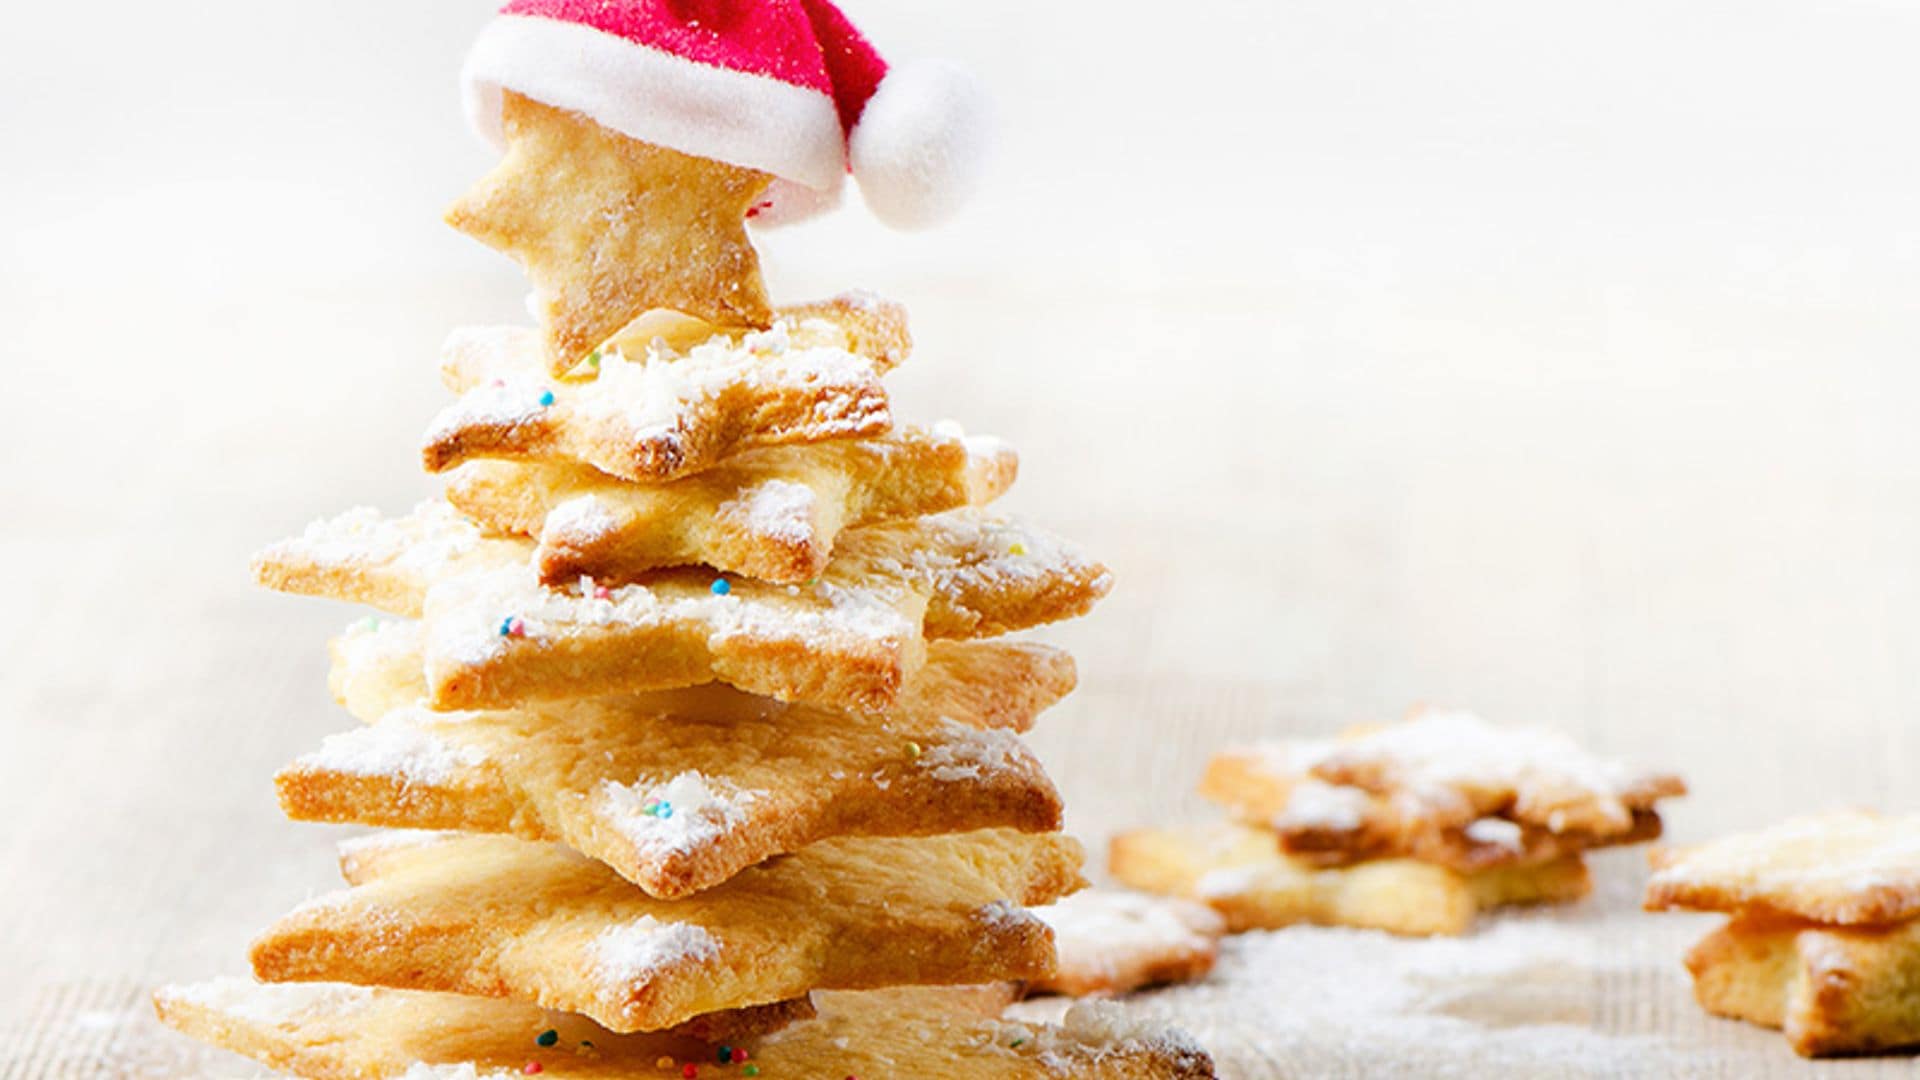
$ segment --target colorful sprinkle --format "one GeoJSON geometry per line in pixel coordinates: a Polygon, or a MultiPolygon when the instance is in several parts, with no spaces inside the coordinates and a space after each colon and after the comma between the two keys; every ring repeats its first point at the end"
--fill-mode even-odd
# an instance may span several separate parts
{"type": "Polygon", "coordinates": [[[552,389],[548,389],[543,391],[538,400],[541,407],[549,407],[553,405],[556,399],[552,389]]]}
{"type": "Polygon", "coordinates": [[[596,348],[591,352],[587,358],[587,363],[592,367],[597,368],[601,365],[603,357],[600,349],[596,348]]]}
{"type": "Polygon", "coordinates": [[[911,757],[918,758],[922,753],[922,747],[916,742],[911,741],[907,744],[911,757]]]}
{"type": "Polygon", "coordinates": [[[1016,1048],[1021,1046],[1026,1041],[1024,1037],[1019,1038],[1015,1038],[1010,1044],[1011,1047],[1016,1048]]]}
{"type": "Polygon", "coordinates": [[[503,637],[524,637],[526,631],[524,621],[517,616],[511,616],[503,621],[499,629],[499,635],[503,637]]]}
{"type": "Polygon", "coordinates": [[[684,1065],[681,1070],[681,1076],[687,1080],[694,1080],[698,1075],[698,1067],[693,1063],[689,1062],[684,1065]]]}
{"type": "Polygon", "coordinates": [[[544,1071],[542,1064],[537,1061],[529,1061],[522,1070],[525,1075],[533,1075],[538,1074],[544,1071]]]}
{"type": "Polygon", "coordinates": [[[717,1063],[723,1065],[731,1063],[733,1050],[730,1046],[722,1045],[716,1048],[715,1054],[717,1063]]]}
{"type": "Polygon", "coordinates": [[[742,1068],[741,1075],[749,1077],[758,1076],[760,1073],[759,1066],[750,1064],[742,1068]]]}
{"type": "Polygon", "coordinates": [[[656,1059],[655,1067],[664,1071],[673,1069],[677,1063],[672,1057],[664,1055],[656,1059]]]}
{"type": "Polygon", "coordinates": [[[1010,545],[1009,550],[1010,554],[1016,556],[1023,556],[1028,553],[1024,545],[1016,542],[1010,545]]]}
{"type": "Polygon", "coordinates": [[[556,1045],[559,1039],[559,1035],[556,1030],[550,1029],[538,1035],[536,1039],[537,1044],[542,1047],[550,1047],[556,1045]]]}
{"type": "Polygon", "coordinates": [[[731,1055],[731,1062],[735,1064],[746,1062],[749,1058],[749,1054],[745,1049],[739,1048],[733,1048],[731,1055]]]}
{"type": "Polygon", "coordinates": [[[710,590],[714,595],[725,596],[731,592],[731,586],[727,579],[723,578],[718,578],[710,585],[710,590]]]}
{"type": "Polygon", "coordinates": [[[605,600],[609,600],[611,596],[611,589],[604,585],[594,586],[593,595],[596,599],[605,600]]]}

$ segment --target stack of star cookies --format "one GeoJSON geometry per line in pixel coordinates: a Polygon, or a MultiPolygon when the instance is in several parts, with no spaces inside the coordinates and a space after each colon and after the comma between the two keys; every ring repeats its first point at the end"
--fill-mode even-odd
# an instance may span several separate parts
{"type": "Polygon", "coordinates": [[[391,827],[342,849],[344,889],[300,905],[261,935],[251,951],[257,978],[162,991],[161,1016],[189,1033],[309,1077],[493,1075],[501,1071],[609,1078],[725,1067],[742,1075],[843,1076],[910,1067],[921,1076],[1211,1076],[1207,1055],[1179,1037],[1137,1031],[1095,1010],[1056,1030],[1005,1027],[993,1018],[1007,991],[928,989],[1038,982],[1055,972],[1053,931],[1028,910],[1080,888],[1082,849],[1060,833],[1061,800],[1020,734],[1074,687],[1071,657],[1006,635],[1087,612],[1109,589],[1109,571],[1061,539],[989,508],[1015,479],[1017,455],[1000,441],[895,420],[883,378],[912,348],[902,309],[866,295],[787,307],[767,305],[742,218],[768,177],[638,143],[579,116],[508,94],[502,115],[512,147],[500,169],[453,211],[454,224],[516,254],[534,279],[540,327],[461,330],[446,345],[441,373],[455,400],[430,424],[422,457],[446,494],[399,517],[353,509],[263,551],[253,569],[264,586],[376,608],[332,642],[331,691],[361,727],[331,737],[278,774],[279,801],[292,819],[391,827]]]}
{"type": "Polygon", "coordinates": [[[1235,931],[1307,923],[1375,928],[1403,934],[1458,934],[1470,927],[1477,912],[1500,905],[1574,900],[1591,891],[1585,850],[1653,839],[1661,831],[1656,801],[1686,791],[1680,778],[1596,758],[1556,732],[1492,725],[1468,713],[1421,709],[1400,724],[1352,729],[1333,739],[1267,741],[1215,756],[1202,781],[1200,793],[1228,808],[1235,821],[1196,828],[1159,828],[1121,834],[1111,844],[1111,869],[1117,878],[1137,888],[1198,899],[1212,905],[1235,931]]]}
{"type": "Polygon", "coordinates": [[[1885,817],[1862,811],[1843,811],[1787,821],[1766,829],[1689,847],[1654,849],[1645,905],[1651,910],[1685,909],[1726,913],[1728,921],[1693,947],[1686,957],[1699,1003],[1711,1013],[1783,1030],[1793,1050],[1805,1056],[1867,1053],[1920,1044],[1920,817],[1885,817]]]}

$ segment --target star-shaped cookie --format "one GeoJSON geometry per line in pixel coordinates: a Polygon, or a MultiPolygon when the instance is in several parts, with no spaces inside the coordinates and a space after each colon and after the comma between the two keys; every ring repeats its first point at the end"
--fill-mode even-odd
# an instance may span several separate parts
{"type": "Polygon", "coordinates": [[[262,935],[251,950],[256,975],[267,981],[331,981],[514,998],[582,1014],[621,1032],[665,1030],[698,1015],[796,998],[812,990],[971,984],[1038,977],[1053,967],[1052,932],[1019,905],[1048,903],[1080,887],[1081,848],[1063,835],[987,831],[927,838],[837,838],[760,865],[693,896],[671,902],[653,899],[600,864],[558,847],[493,836],[382,836],[343,848],[342,871],[353,887],[303,904],[262,935]]]}
{"type": "Polygon", "coordinates": [[[581,115],[507,92],[502,105],[507,152],[499,165],[447,211],[448,224],[519,260],[532,281],[546,336],[548,365],[556,375],[570,369],[629,322],[652,309],[674,309],[718,324],[766,326],[773,317],[756,253],[746,235],[746,215],[772,180],[768,175],[637,141],[605,128],[581,115]]]}
{"type": "Polygon", "coordinates": [[[1100,1077],[1115,1080],[1204,1080],[1216,1075],[1206,1051],[1185,1034],[1128,1020],[1117,1003],[1083,1002],[1069,1011],[1060,1027],[998,1021],[978,998],[995,999],[973,987],[907,987],[817,994],[818,1016],[773,1034],[730,1040],[744,1066],[709,1068],[716,1049],[699,1040],[656,1034],[620,1035],[580,1017],[509,1000],[328,984],[265,985],[229,978],[160,990],[154,1000],[161,1022],[208,1043],[315,1080],[404,1080],[409,1077],[495,1077],[536,1074],[570,1080],[625,1080],[693,1075],[838,1078],[900,1076],[905,1062],[916,1080],[1058,1080],[1063,1077],[1100,1077]]]}

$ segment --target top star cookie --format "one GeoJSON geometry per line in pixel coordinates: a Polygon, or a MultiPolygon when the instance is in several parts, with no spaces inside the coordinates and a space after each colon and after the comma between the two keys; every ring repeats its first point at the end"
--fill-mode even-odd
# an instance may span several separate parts
{"type": "Polygon", "coordinates": [[[724,325],[766,326],[773,316],[756,254],[746,234],[746,217],[772,179],[766,174],[644,143],[607,129],[587,117],[508,92],[502,103],[502,122],[508,149],[500,165],[447,212],[448,223],[519,260],[531,280],[545,331],[547,363],[555,374],[566,372],[620,329],[649,310],[671,309],[724,325]]]}

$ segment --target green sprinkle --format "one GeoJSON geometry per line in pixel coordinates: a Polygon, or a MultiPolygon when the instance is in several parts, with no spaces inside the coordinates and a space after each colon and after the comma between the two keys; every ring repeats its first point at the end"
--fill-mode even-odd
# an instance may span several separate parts
{"type": "Polygon", "coordinates": [[[759,1076],[760,1072],[759,1067],[753,1064],[748,1064],[742,1070],[742,1075],[749,1077],[759,1076]]]}
{"type": "Polygon", "coordinates": [[[587,362],[591,367],[598,368],[602,362],[602,353],[600,349],[596,348],[588,355],[587,362]]]}
{"type": "Polygon", "coordinates": [[[544,1047],[551,1047],[557,1044],[560,1036],[556,1030],[549,1029],[538,1035],[536,1041],[539,1046],[544,1047]]]}
{"type": "Polygon", "coordinates": [[[1015,1038],[1010,1044],[1011,1047],[1016,1048],[1021,1046],[1026,1041],[1025,1038],[1015,1038]]]}

